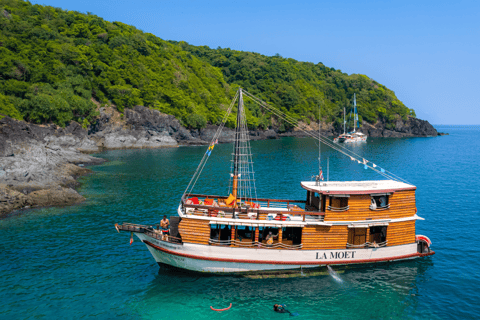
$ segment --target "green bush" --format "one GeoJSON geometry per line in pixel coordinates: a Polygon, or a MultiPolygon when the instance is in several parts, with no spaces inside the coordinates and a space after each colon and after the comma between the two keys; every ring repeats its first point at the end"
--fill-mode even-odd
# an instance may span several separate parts
{"type": "Polygon", "coordinates": [[[15,107],[10,98],[2,94],[0,94],[0,119],[4,117],[4,116],[8,116],[15,119],[19,120],[23,120],[23,119],[20,113],[15,107]]]}
{"type": "Polygon", "coordinates": [[[204,116],[202,115],[197,114],[193,113],[195,114],[190,114],[187,116],[186,116],[184,121],[186,126],[189,128],[194,129],[200,129],[205,127],[207,123],[207,122],[204,116]]]}

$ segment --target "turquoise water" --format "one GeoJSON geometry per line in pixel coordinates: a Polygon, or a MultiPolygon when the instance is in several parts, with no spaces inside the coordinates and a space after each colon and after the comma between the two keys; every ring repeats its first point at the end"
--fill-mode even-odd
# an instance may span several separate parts
{"type": "MultiPolygon", "coordinates": [[[[418,214],[427,220],[417,222],[417,233],[429,236],[436,252],[434,256],[413,261],[388,264],[371,265],[366,268],[338,270],[339,281],[328,274],[297,278],[254,279],[231,277],[201,277],[169,270],[156,264],[145,246],[137,240],[130,247],[128,233],[117,234],[113,226],[115,222],[156,223],[163,214],[171,215],[175,212],[178,202],[206,147],[182,147],[173,149],[110,151],[97,155],[111,161],[103,165],[92,167],[95,173],[81,179],[83,184],[79,190],[88,200],[84,203],[74,207],[38,209],[16,212],[0,220],[0,319],[71,319],[75,318],[128,319],[274,319],[289,317],[272,311],[272,304],[283,303],[305,319],[475,319],[480,313],[480,250],[476,240],[479,234],[480,188],[480,127],[440,127],[439,131],[450,132],[449,136],[434,138],[388,139],[369,139],[368,144],[354,147],[358,153],[393,172],[417,186],[418,214]],[[209,307],[224,308],[231,303],[234,307],[222,313],[211,311],[209,307]]],[[[278,140],[252,142],[259,197],[302,198],[306,196],[299,184],[317,172],[317,147],[311,139],[286,138],[278,140]]],[[[217,145],[194,191],[226,193],[228,185],[228,175],[232,145],[217,145]]],[[[325,147],[322,154],[325,177],[328,157],[330,180],[377,179],[381,177],[325,147]]]]}

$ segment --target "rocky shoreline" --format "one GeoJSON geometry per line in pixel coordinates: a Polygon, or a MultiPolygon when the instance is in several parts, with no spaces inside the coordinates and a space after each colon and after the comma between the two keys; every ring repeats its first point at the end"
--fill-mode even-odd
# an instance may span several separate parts
{"type": "MultiPolygon", "coordinates": [[[[176,118],[142,106],[138,106],[132,109],[126,109],[123,116],[112,107],[100,108],[100,118],[86,130],[77,123],[73,122],[63,129],[54,125],[35,125],[5,117],[0,120],[0,216],[17,209],[50,205],[59,206],[75,204],[86,200],[74,190],[77,184],[76,178],[92,171],[84,166],[99,164],[106,160],[87,155],[105,150],[116,149],[176,147],[180,145],[202,145],[210,143],[218,127],[212,124],[201,130],[187,130],[176,118]]],[[[394,130],[388,130],[382,122],[372,125],[363,122],[362,131],[370,137],[423,137],[440,135],[429,122],[410,117],[407,121],[398,120],[394,130]]],[[[287,136],[306,136],[301,130],[282,132],[273,129],[250,131],[250,140],[276,139],[287,136]]],[[[225,127],[218,140],[221,144],[234,141],[234,130],[225,127]]],[[[329,137],[341,133],[331,125],[322,124],[322,132],[329,137]]],[[[306,130],[317,131],[319,125],[312,124],[306,130]]]]}

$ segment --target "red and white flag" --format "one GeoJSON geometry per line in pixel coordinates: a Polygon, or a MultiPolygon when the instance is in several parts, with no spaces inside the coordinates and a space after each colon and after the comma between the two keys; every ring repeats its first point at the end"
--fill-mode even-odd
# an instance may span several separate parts
{"type": "Polygon", "coordinates": [[[323,172],[324,171],[320,170],[320,180],[324,181],[322,180],[324,180],[323,172]]]}

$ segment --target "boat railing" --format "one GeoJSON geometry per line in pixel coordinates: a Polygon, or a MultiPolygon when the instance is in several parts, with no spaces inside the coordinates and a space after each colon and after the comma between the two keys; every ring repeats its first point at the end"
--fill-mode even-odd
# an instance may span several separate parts
{"type": "Polygon", "coordinates": [[[355,249],[356,248],[369,248],[386,247],[388,244],[388,240],[383,242],[378,243],[374,242],[365,242],[364,244],[356,245],[347,243],[347,248],[355,249]]]}
{"type": "Polygon", "coordinates": [[[243,218],[261,220],[268,220],[269,215],[280,215],[288,217],[289,214],[293,216],[298,215],[302,216],[304,221],[306,216],[317,216],[320,218],[324,216],[326,212],[298,211],[276,210],[272,209],[268,210],[264,209],[242,208],[222,207],[188,204],[184,203],[182,211],[186,214],[200,215],[204,216],[226,218],[243,218]],[[188,211],[187,208],[192,208],[194,211],[188,211]]]}
{"type": "Polygon", "coordinates": [[[300,200],[259,199],[258,202],[266,202],[267,206],[254,208],[250,206],[233,207],[229,206],[219,206],[199,204],[187,204],[187,198],[194,197],[201,197],[213,199],[226,199],[227,197],[209,195],[189,194],[182,198],[182,212],[185,214],[194,214],[211,217],[232,218],[243,218],[261,220],[268,220],[269,215],[280,215],[284,216],[293,215],[298,215],[303,216],[303,222],[306,216],[316,216],[322,219],[326,212],[312,211],[306,211],[293,203],[301,203],[305,205],[306,201],[300,200]],[[269,205],[273,202],[280,202],[286,204],[286,210],[281,208],[270,208],[269,205]]]}
{"type": "MultiPolygon", "coordinates": [[[[275,208],[286,208],[290,205],[295,204],[306,204],[306,200],[301,200],[279,199],[257,198],[247,199],[238,199],[238,200],[254,202],[257,204],[260,204],[260,206],[270,208],[270,207],[275,208]]],[[[225,200],[229,197],[225,196],[212,195],[196,194],[187,194],[182,198],[182,202],[186,201],[188,197],[189,198],[194,197],[214,199],[225,200]]]]}
{"type": "Polygon", "coordinates": [[[143,233],[149,236],[158,240],[173,243],[182,243],[182,239],[180,238],[164,234],[161,230],[157,230],[152,226],[143,225],[128,223],[124,223],[122,224],[115,224],[115,228],[119,231],[126,231],[139,233],[143,233]]]}
{"type": "Polygon", "coordinates": [[[347,211],[349,210],[349,206],[343,207],[337,207],[327,206],[327,210],[335,212],[342,212],[347,211]]]}
{"type": "Polygon", "coordinates": [[[297,250],[302,249],[303,245],[302,244],[296,245],[290,245],[279,242],[268,245],[264,243],[256,241],[248,242],[248,243],[236,240],[220,240],[210,239],[209,244],[213,245],[230,246],[239,247],[250,248],[273,249],[278,249],[297,250]]]}
{"type": "Polygon", "coordinates": [[[379,207],[375,207],[371,205],[370,205],[369,209],[370,207],[370,210],[375,211],[379,211],[386,210],[390,208],[390,204],[387,204],[387,205],[379,207]]]}

